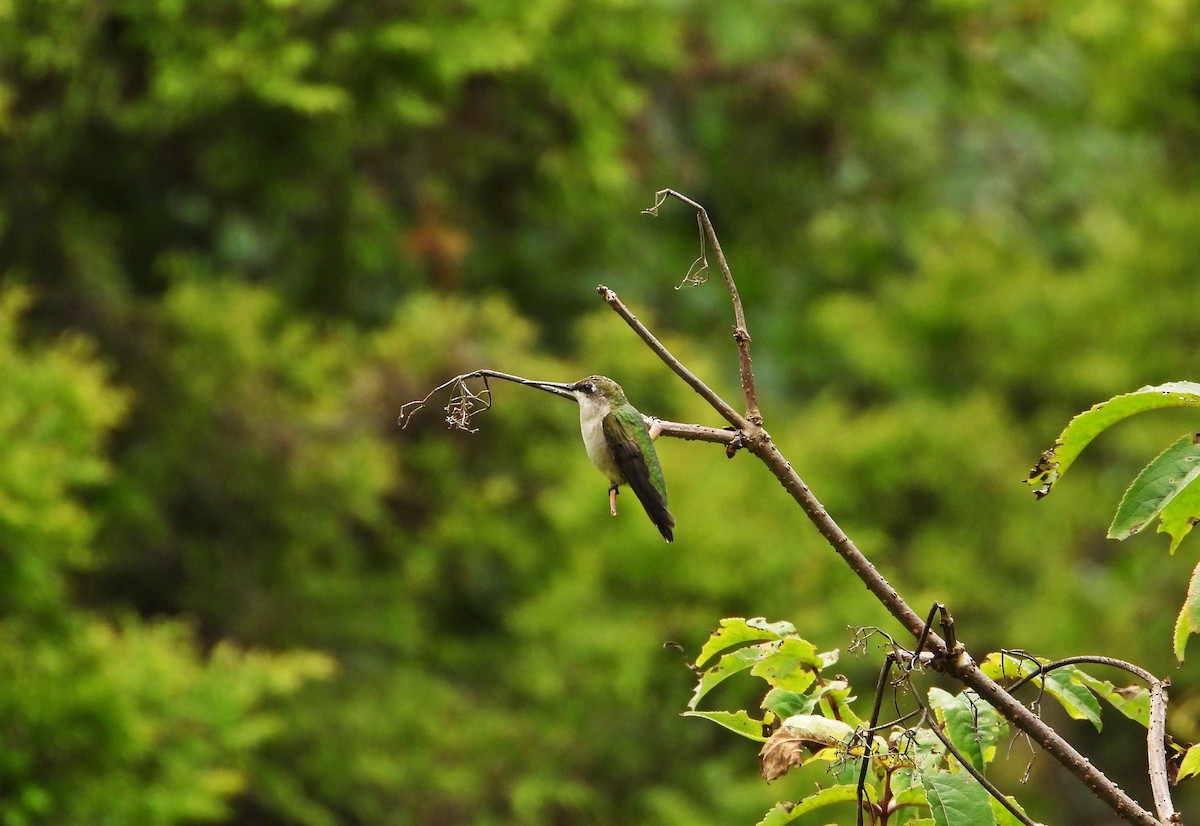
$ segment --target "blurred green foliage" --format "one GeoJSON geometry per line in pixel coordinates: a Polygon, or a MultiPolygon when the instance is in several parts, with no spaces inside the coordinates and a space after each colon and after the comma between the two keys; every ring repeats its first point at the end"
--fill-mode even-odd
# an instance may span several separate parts
{"type": "MultiPolygon", "coordinates": [[[[823,501],[913,606],[948,602],[972,651],[1016,646],[1050,658],[1084,651],[1128,658],[1165,674],[1172,619],[1194,559],[1165,557],[1152,536],[1111,544],[1102,535],[1125,482],[1182,427],[1170,413],[1107,433],[1054,502],[1038,506],[1018,481],[1071,414],[1122,391],[1196,374],[1200,201],[1200,16],[1192,3],[760,0],[580,0],[336,3],[319,0],[0,1],[0,627],[6,679],[0,682],[0,823],[515,824],[752,822],[776,800],[803,796],[820,773],[762,786],[750,750],[703,722],[681,719],[691,676],[664,641],[696,649],[721,615],[785,617],[823,649],[846,644],[846,626],[890,624],[760,467],[701,444],[661,445],[679,541],[668,548],[630,503],[609,519],[603,482],[582,454],[572,405],[500,385],[476,435],[446,432],[436,399],[401,432],[398,408],[454,374],[486,367],[553,381],[609,373],[646,413],[718,424],[593,296],[596,282],[609,284],[708,382],[737,399],[728,303],[719,284],[672,291],[698,253],[694,218],[678,208],[641,217],[659,187],[677,187],[709,208],[746,303],[767,428],[823,501]]],[[[1090,824],[1106,816],[1040,758],[1023,802],[1045,822],[1090,824]]],[[[1102,739],[1068,723],[1066,730],[1131,792],[1147,798],[1137,730],[1107,726],[1102,739]]],[[[1172,675],[1178,738],[1200,739],[1193,663],[1172,675]]],[[[856,685],[869,685],[877,661],[842,658],[856,685]]]]}

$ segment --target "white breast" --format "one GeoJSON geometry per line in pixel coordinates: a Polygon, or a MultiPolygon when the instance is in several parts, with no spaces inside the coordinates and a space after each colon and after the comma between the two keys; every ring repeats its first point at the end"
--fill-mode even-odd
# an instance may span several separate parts
{"type": "Polygon", "coordinates": [[[580,422],[582,435],[589,458],[612,481],[620,481],[621,475],[608,449],[603,430],[603,419],[612,410],[606,400],[584,397],[580,401],[580,422]]]}

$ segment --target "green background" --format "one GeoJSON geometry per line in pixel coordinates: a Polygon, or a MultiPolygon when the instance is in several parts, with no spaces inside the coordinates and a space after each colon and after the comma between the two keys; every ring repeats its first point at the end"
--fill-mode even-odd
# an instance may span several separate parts
{"type": "MultiPolygon", "coordinates": [[[[1144,384],[1196,378],[1200,348],[1200,3],[1102,0],[823,0],[488,0],[337,3],[330,0],[0,0],[0,824],[753,824],[774,801],[808,794],[819,772],[762,783],[752,744],[703,721],[680,718],[693,678],[668,640],[694,653],[722,615],[787,619],[822,649],[843,648],[842,669],[868,699],[881,655],[846,655],[853,625],[898,631],[760,465],[707,444],[660,441],[678,540],[668,547],[628,496],[617,519],[608,517],[605,483],[585,459],[572,404],[503,384],[472,435],[445,429],[439,397],[401,431],[398,409],[453,375],[482,367],[554,381],[611,374],[647,414],[723,425],[595,296],[596,283],[612,286],[685,362],[736,405],[740,397],[728,299],[719,280],[675,290],[700,250],[694,217],[678,204],[639,214],[668,185],[708,207],[744,298],[767,428],[817,495],[916,610],[945,601],[976,656],[1007,646],[1054,658],[1088,652],[1131,659],[1173,680],[1171,730],[1180,741],[1200,739],[1196,664],[1174,667],[1169,636],[1196,555],[1194,538],[1169,558],[1164,537],[1102,538],[1123,488],[1149,458],[1197,424],[1194,416],[1156,412],[1105,434],[1046,502],[1019,482],[1073,413],[1144,384]]],[[[1044,823],[1091,824],[1113,818],[1043,754],[1021,786],[1031,749],[1017,740],[997,778],[1044,823]]],[[[1044,712],[1129,791],[1148,803],[1143,731],[1110,713],[1103,734],[1044,712]]],[[[753,708],[758,686],[734,679],[713,700],[753,708]]],[[[1180,790],[1179,805],[1195,817],[1200,798],[1180,790]]],[[[854,821],[848,808],[810,822],[854,821]]]]}

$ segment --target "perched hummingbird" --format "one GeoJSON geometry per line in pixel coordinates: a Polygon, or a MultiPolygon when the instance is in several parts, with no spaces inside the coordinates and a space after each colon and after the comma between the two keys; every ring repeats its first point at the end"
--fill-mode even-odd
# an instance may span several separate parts
{"type": "Polygon", "coordinates": [[[564,391],[574,396],[579,404],[581,430],[588,456],[610,481],[610,512],[616,516],[616,497],[619,485],[628,484],[664,538],[669,542],[673,541],[674,518],[667,509],[667,493],[664,478],[649,430],[641,413],[629,403],[621,387],[612,379],[602,376],[591,376],[571,384],[529,381],[523,383],[553,392],[564,391]]]}

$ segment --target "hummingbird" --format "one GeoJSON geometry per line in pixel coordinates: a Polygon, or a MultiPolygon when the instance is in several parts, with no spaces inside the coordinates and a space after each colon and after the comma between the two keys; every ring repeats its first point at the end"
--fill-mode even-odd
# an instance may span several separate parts
{"type": "Polygon", "coordinates": [[[581,431],[588,456],[595,465],[610,481],[609,493],[611,514],[616,516],[616,498],[620,484],[628,484],[659,531],[668,542],[673,541],[674,518],[667,509],[667,492],[661,466],[654,447],[652,435],[641,413],[629,403],[621,387],[613,379],[603,376],[590,376],[572,384],[532,381],[523,383],[552,392],[573,396],[579,405],[581,431]]]}

